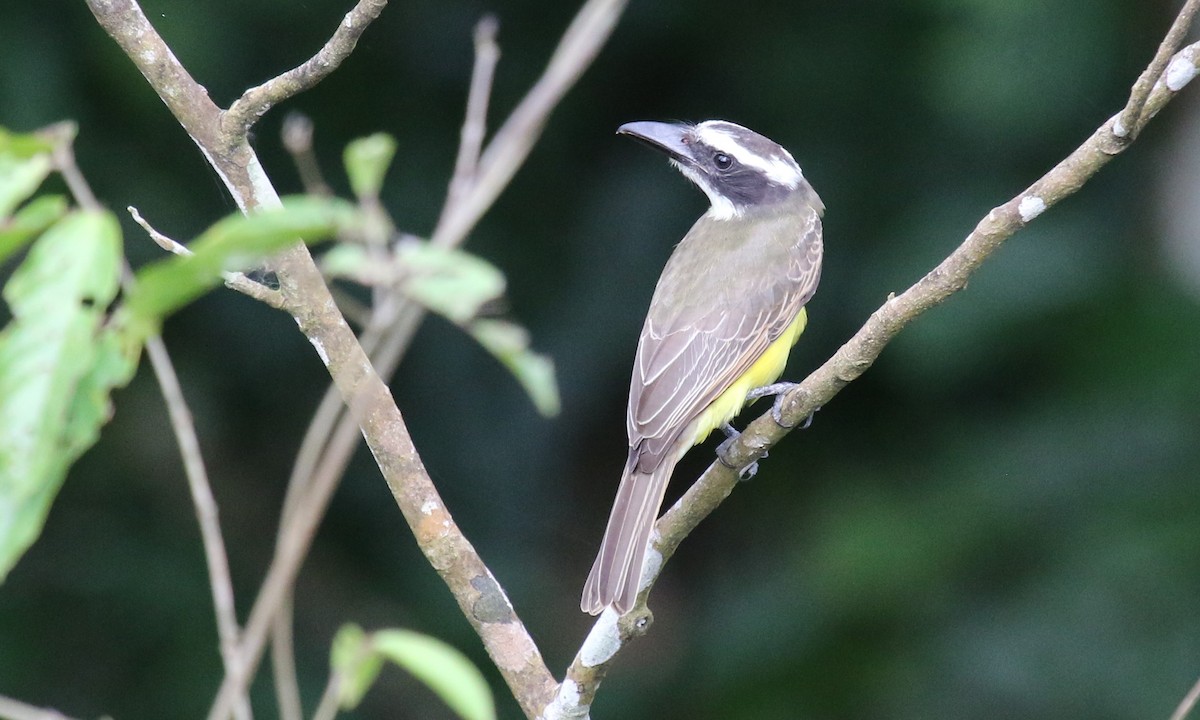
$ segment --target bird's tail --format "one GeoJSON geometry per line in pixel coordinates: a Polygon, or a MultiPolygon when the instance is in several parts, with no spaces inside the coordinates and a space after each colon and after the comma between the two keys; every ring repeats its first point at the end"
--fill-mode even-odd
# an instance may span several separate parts
{"type": "Polygon", "coordinates": [[[637,595],[652,527],[663,502],[665,490],[675,464],[670,458],[666,458],[650,473],[638,471],[636,458],[631,458],[623,474],[600,549],[584,587],[580,609],[594,616],[610,605],[619,613],[624,613],[632,607],[637,595]]]}

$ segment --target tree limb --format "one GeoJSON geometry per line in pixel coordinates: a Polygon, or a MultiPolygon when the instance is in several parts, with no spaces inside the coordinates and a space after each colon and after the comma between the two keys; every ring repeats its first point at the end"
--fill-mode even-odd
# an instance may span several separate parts
{"type": "Polygon", "coordinates": [[[318,53],[302,64],[258,86],[249,89],[224,112],[223,125],[225,131],[234,135],[244,136],[258,120],[273,106],[314,86],[337,69],[355,48],[358,40],[368,27],[381,13],[387,4],[387,0],[361,0],[346,14],[334,33],[318,53]]]}
{"type": "MultiPolygon", "coordinates": [[[[829,403],[844,387],[862,375],[874,363],[888,343],[912,321],[966,286],[968,279],[1005,240],[1040,216],[1044,211],[1075,192],[1132,141],[1133,137],[1118,132],[1119,115],[1103,123],[1084,143],[1020,194],[989,212],[959,246],[936,267],[900,295],[890,297],[834,355],[782,398],[781,426],[768,412],[752,421],[728,449],[725,458],[734,467],[744,467],[760,459],[786,435],[813,412],[829,403]]],[[[732,492],[739,482],[738,472],[716,460],[657,522],[638,599],[631,611],[618,618],[610,608],[601,614],[571,664],[550,705],[542,713],[544,720],[586,719],[597,690],[613,660],[628,641],[646,632],[653,618],[645,601],[665,562],[672,556],[682,540],[732,492]]],[[[1144,124],[1192,79],[1200,66],[1200,42],[1183,48],[1161,64],[1164,82],[1155,82],[1150,93],[1142,100],[1144,124]]],[[[1181,13],[1191,19],[1200,0],[1189,0],[1181,13]]],[[[1139,86],[1134,86],[1131,103],[1139,86]]]]}

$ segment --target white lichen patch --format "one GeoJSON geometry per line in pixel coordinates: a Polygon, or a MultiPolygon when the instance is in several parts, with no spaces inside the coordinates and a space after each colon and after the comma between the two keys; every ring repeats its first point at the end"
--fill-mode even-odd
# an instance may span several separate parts
{"type": "Polygon", "coordinates": [[[1168,66],[1164,75],[1166,87],[1173,92],[1177,92],[1189,83],[1197,74],[1197,69],[1194,63],[1185,55],[1181,55],[1174,58],[1168,66]]]}
{"type": "Polygon", "coordinates": [[[316,351],[324,365],[328,366],[329,362],[328,355],[323,344],[318,337],[309,337],[310,342],[316,351]]]}
{"type": "Polygon", "coordinates": [[[1126,137],[1128,134],[1128,130],[1121,121],[1119,116],[1117,116],[1112,123],[1111,130],[1114,136],[1122,138],[1126,137]]]}
{"type": "Polygon", "coordinates": [[[424,515],[428,515],[430,514],[439,508],[438,503],[433,500],[427,500],[420,508],[420,512],[424,515]]]}
{"type": "Polygon", "coordinates": [[[657,531],[652,538],[651,543],[646,552],[642,575],[639,580],[639,592],[644,589],[654,581],[660,573],[663,562],[663,555],[653,546],[658,536],[657,531]]]}
{"type": "Polygon", "coordinates": [[[1021,218],[1022,222],[1027,223],[1033,220],[1045,211],[1046,205],[1043,199],[1035,195],[1031,195],[1022,198],[1018,206],[1018,211],[1021,218]]]}
{"type": "Polygon", "coordinates": [[[590,706],[580,704],[581,690],[578,684],[572,680],[566,678],[560,686],[553,701],[546,707],[541,716],[541,720],[581,720],[588,717],[590,706]]]}
{"type": "Polygon", "coordinates": [[[580,662],[586,667],[593,667],[601,664],[612,658],[621,647],[621,641],[617,624],[618,614],[613,608],[609,607],[602,612],[584,642],[579,652],[580,662]]]}

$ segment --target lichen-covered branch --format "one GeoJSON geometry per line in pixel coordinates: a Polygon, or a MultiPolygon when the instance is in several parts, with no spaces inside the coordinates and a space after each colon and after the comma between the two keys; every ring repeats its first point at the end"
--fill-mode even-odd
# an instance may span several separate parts
{"type": "Polygon", "coordinates": [[[387,0],[360,0],[351,11],[346,14],[334,33],[317,54],[302,64],[258,86],[248,89],[238,100],[233,103],[223,117],[225,131],[242,136],[273,106],[314,86],[337,69],[352,52],[361,36],[387,5],[387,0]]]}
{"type": "Polygon", "coordinates": [[[1157,83],[1162,79],[1170,61],[1177,52],[1189,32],[1200,6],[1200,0],[1187,0],[1162,41],[1153,59],[1134,84],[1128,101],[1113,126],[1114,133],[1120,137],[1128,136],[1135,138],[1148,121],[1153,117],[1153,112],[1147,112],[1146,104],[1157,83]]]}
{"type": "MultiPolygon", "coordinates": [[[[733,467],[744,467],[766,456],[769,449],[871,366],[891,340],[912,321],[966,286],[968,279],[1004,241],[1040,216],[1043,212],[1076,191],[1134,139],[1120,128],[1118,115],[1102,124],[1084,143],[1023,192],[990,211],[958,247],[936,267],[900,295],[890,297],[830,359],[782,397],[782,427],[768,412],[752,421],[726,452],[725,459],[733,467]]],[[[732,492],[738,482],[738,472],[719,461],[713,463],[656,524],[641,591],[634,607],[619,619],[610,608],[600,615],[572,663],[551,704],[542,712],[544,720],[586,719],[597,689],[612,662],[627,641],[645,632],[653,618],[646,606],[646,598],[665,562],[671,557],[682,540],[732,492]]],[[[1142,104],[1143,125],[1195,76],[1200,66],[1200,42],[1167,57],[1142,104]]],[[[1184,9],[1190,21],[1199,0],[1189,0],[1184,9]]]]}

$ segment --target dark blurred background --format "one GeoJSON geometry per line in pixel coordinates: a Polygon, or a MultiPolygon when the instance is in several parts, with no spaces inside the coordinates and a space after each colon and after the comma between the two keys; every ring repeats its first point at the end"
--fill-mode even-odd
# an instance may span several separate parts
{"type": "MultiPolygon", "coordinates": [[[[601,691],[594,718],[1165,719],[1200,672],[1200,88],[1188,88],[1130,149],[1077,194],[1013,238],[961,293],[908,328],[864,376],[794,435],[684,545],[652,596],[652,633],[627,649],[601,691]]],[[[891,292],[902,291],[953,249],[986,211],[1021,191],[1120,109],[1179,5],[1150,0],[634,1],[598,60],[553,116],[542,141],[466,246],[507,273],[511,311],[557,364],[564,403],[560,418],[543,420],[498,363],[444,321],[426,320],[392,387],[425,462],[459,522],[506,588],[559,677],[591,624],[576,608],[625,455],[624,414],[630,362],[646,304],[665,258],[706,203],[662,158],[612,133],[625,120],[726,118],[750,126],[789,147],[826,203],[826,272],[787,375],[798,380],[835,351],[891,292]]],[[[116,418],[68,478],[40,540],[0,587],[0,693],[81,717],[192,718],[205,713],[222,674],[202,550],[180,463],[158,391],[146,369],[116,399],[116,418]]],[[[500,17],[502,51],[490,116],[494,128],[538,75],[577,4],[534,0],[410,0],[389,6],[336,75],[268,115],[257,128],[256,147],[281,193],[301,190],[278,133],[288,109],[312,116],[325,173],[346,193],[339,155],[348,140],[380,130],[395,134],[400,149],[384,198],[405,231],[430,232],[453,162],[472,57],[471,26],[488,11],[500,17]]],[[[0,125],[27,131],[64,118],[79,121],[78,159],[100,198],[115,210],[133,204],[164,233],[186,240],[235,207],[194,146],[81,2],[5,3],[0,15],[0,125]]],[[[291,319],[222,289],[172,319],[164,330],[194,411],[219,503],[243,618],[269,560],[285,481],[307,420],[328,383],[321,364],[291,319]]],[[[341,622],[414,628],[449,641],[487,668],[482,647],[417,549],[369,455],[360,452],[334,501],[297,588],[298,663],[310,712],[326,680],[329,641],[341,622]]],[[[328,36],[352,0],[144,1],[146,13],[218,104],[309,57],[328,36]]],[[[390,668],[353,718],[449,718],[449,713],[418,683],[390,668]]],[[[128,254],[136,265],[161,254],[122,213],[128,254]]],[[[710,442],[680,465],[672,495],[712,460],[710,442]]],[[[254,689],[260,717],[275,716],[266,672],[254,689]]],[[[504,719],[520,714],[495,672],[489,673],[504,719]]]]}

